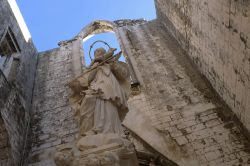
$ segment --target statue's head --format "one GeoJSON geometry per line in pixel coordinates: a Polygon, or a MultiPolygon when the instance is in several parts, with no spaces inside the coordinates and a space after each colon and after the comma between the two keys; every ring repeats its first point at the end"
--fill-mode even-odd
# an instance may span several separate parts
{"type": "Polygon", "coordinates": [[[106,52],[106,50],[105,49],[101,47],[102,48],[97,48],[94,52],[94,57],[97,58],[103,56],[106,52]]]}

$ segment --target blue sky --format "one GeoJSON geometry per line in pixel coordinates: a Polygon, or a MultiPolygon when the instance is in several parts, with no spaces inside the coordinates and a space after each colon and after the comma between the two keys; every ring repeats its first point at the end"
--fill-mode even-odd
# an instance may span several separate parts
{"type": "MultiPolygon", "coordinates": [[[[57,44],[59,41],[69,39],[76,35],[84,26],[95,20],[103,19],[104,20],[114,20],[127,18],[130,19],[144,18],[147,20],[153,20],[156,16],[155,11],[154,0],[120,0],[119,2],[116,0],[70,0],[72,1],[64,0],[44,0],[40,1],[22,0],[17,0],[17,2],[32,36],[34,42],[39,52],[57,47],[57,44]]],[[[113,36],[109,39],[112,40],[113,36]]]]}

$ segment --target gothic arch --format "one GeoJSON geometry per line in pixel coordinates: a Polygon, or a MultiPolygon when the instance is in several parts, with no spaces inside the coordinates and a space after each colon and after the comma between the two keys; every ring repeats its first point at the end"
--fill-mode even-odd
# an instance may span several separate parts
{"type": "MultiPolygon", "coordinates": [[[[117,38],[117,40],[120,45],[120,47],[123,52],[123,54],[129,66],[130,72],[131,73],[132,85],[138,86],[139,84],[138,78],[137,77],[134,71],[133,66],[127,52],[126,51],[124,47],[123,43],[120,38],[120,36],[118,30],[120,27],[131,26],[144,23],[147,22],[143,19],[134,20],[128,19],[123,19],[121,20],[112,21],[102,20],[98,20],[94,21],[87,25],[83,28],[81,30],[73,39],[66,41],[60,42],[59,45],[63,45],[66,43],[74,41],[78,41],[78,42],[81,46],[83,43],[83,41],[85,41],[90,37],[93,35],[108,32],[114,32],[117,38]]],[[[83,54],[83,53],[84,52],[80,53],[83,54]]]]}
{"type": "Polygon", "coordinates": [[[90,35],[92,35],[100,33],[111,32],[115,32],[117,28],[127,26],[132,26],[137,24],[141,24],[146,22],[146,20],[142,19],[137,19],[133,20],[129,19],[123,19],[121,20],[110,21],[106,20],[97,20],[92,22],[83,28],[78,34],[75,38],[76,39],[83,39],[89,36],[90,35]]]}
{"type": "Polygon", "coordinates": [[[87,25],[83,28],[81,30],[76,36],[68,40],[60,41],[58,45],[63,48],[72,48],[71,52],[74,59],[75,59],[74,64],[74,75],[79,75],[85,67],[86,67],[85,62],[82,58],[82,55],[84,55],[82,46],[83,42],[93,35],[108,32],[114,32],[120,45],[120,47],[123,52],[123,54],[129,66],[132,81],[132,85],[136,87],[135,90],[139,86],[141,81],[140,82],[137,75],[135,72],[134,66],[130,58],[130,54],[126,51],[125,47],[121,38],[121,34],[119,32],[119,28],[127,26],[133,26],[138,24],[142,24],[146,22],[146,20],[142,19],[130,20],[132,19],[123,19],[121,20],[112,21],[104,20],[98,20],[94,21],[87,25]]]}

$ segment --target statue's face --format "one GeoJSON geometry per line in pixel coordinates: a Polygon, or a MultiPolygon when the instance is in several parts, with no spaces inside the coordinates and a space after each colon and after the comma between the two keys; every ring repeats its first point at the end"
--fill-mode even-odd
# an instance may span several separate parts
{"type": "Polygon", "coordinates": [[[95,50],[94,54],[95,58],[98,58],[102,56],[106,53],[106,50],[103,48],[99,48],[95,50]]]}

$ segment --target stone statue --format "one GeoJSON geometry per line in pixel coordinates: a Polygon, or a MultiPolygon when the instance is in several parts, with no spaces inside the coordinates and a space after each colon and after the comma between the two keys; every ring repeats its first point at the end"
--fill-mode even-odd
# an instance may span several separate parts
{"type": "Polygon", "coordinates": [[[127,102],[130,88],[129,71],[126,63],[118,61],[119,57],[121,56],[121,52],[115,55],[113,54],[117,49],[111,48],[107,51],[103,48],[97,48],[94,53],[94,59],[84,73],[72,81],[68,84],[72,91],[72,94],[70,98],[70,103],[76,112],[76,116],[79,122],[79,137],[76,143],[72,148],[66,147],[61,148],[55,157],[55,161],[58,166],[67,166],[71,165],[80,166],[96,165],[123,166],[137,166],[138,164],[136,156],[134,152],[134,148],[131,142],[125,138],[122,125],[121,124],[128,110],[127,102]]]}
{"type": "Polygon", "coordinates": [[[71,98],[71,102],[76,111],[77,117],[79,117],[80,133],[81,136],[92,135],[102,133],[116,133],[122,135],[123,133],[121,123],[125,116],[128,111],[127,101],[128,97],[129,89],[129,71],[126,63],[118,61],[119,56],[120,58],[120,53],[113,58],[112,59],[115,49],[111,48],[107,53],[104,48],[99,48],[95,50],[94,55],[95,57],[87,71],[90,71],[75,79],[73,83],[70,84],[70,86],[73,91],[71,98]]]}

